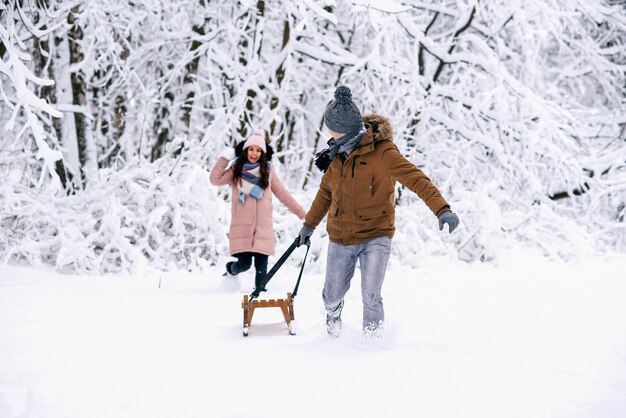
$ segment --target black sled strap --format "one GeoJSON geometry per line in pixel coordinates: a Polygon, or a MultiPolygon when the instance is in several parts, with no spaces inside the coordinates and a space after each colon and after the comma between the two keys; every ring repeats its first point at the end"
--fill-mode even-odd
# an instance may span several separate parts
{"type": "MultiPolygon", "coordinates": [[[[249,296],[249,300],[250,302],[258,297],[260,293],[260,289],[264,289],[266,285],[276,273],[280,269],[284,263],[298,246],[299,238],[298,236],[271,269],[265,276],[261,281],[259,285],[249,296]]],[[[298,286],[302,274],[303,268],[302,267],[298,280],[298,284],[295,286],[298,286]]],[[[308,255],[309,244],[307,241],[307,253],[308,255]]],[[[306,261],[306,255],[305,258],[306,261]]],[[[304,267],[304,261],[303,264],[304,267]]]]}
{"type": "Polygon", "coordinates": [[[293,300],[297,294],[299,286],[302,276],[306,261],[309,252],[310,246],[310,241],[307,241],[305,245],[307,246],[307,249],[304,257],[299,275],[296,284],[292,293],[291,299],[293,302],[293,300]]]}

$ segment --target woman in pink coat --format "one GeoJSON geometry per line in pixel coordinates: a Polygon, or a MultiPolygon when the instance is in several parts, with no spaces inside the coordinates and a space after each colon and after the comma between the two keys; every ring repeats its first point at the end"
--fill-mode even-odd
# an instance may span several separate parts
{"type": "Polygon", "coordinates": [[[236,159],[229,169],[228,153],[233,154],[232,149],[226,150],[217,161],[210,174],[211,185],[231,185],[231,222],[229,234],[230,254],[237,258],[236,262],[227,262],[225,276],[233,276],[250,269],[253,257],[256,271],[255,280],[256,288],[267,273],[268,256],[274,254],[276,240],[273,228],[272,211],[272,200],[273,194],[292,212],[302,220],[307,213],[288,192],[272,168],[270,161],[273,150],[265,141],[263,131],[256,131],[244,143],[240,143],[235,149],[236,159]]]}

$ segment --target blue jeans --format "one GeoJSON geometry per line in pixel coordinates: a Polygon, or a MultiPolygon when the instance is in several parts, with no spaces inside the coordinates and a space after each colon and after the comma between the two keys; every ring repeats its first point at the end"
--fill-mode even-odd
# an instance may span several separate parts
{"type": "Polygon", "coordinates": [[[361,289],[363,305],[363,328],[375,328],[383,322],[384,314],[381,290],[390,253],[391,241],[390,237],[378,237],[362,244],[350,245],[346,246],[330,242],[328,249],[326,275],[323,292],[323,299],[327,314],[333,317],[339,317],[344,303],[344,297],[350,287],[350,283],[353,276],[358,258],[361,269],[361,289]]]}

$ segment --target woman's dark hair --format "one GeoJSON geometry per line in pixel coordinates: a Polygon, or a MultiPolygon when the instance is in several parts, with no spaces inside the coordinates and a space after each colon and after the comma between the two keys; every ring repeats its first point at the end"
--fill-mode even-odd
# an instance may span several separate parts
{"type": "MultiPolygon", "coordinates": [[[[235,148],[235,153],[237,158],[232,168],[233,170],[233,182],[240,184],[242,173],[244,163],[248,162],[247,155],[247,151],[243,149],[244,142],[240,142],[235,148]]],[[[267,145],[267,153],[262,151],[261,152],[261,156],[259,160],[260,174],[260,179],[262,188],[265,189],[269,186],[269,175],[270,171],[269,162],[273,153],[271,146],[267,145]]]]}

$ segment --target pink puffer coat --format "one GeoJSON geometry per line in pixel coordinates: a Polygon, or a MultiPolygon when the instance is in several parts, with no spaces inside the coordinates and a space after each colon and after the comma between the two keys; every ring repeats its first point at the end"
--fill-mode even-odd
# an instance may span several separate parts
{"type": "Polygon", "coordinates": [[[247,195],[244,204],[239,203],[239,186],[233,182],[233,172],[231,168],[227,169],[228,161],[225,157],[220,157],[215,164],[210,174],[210,183],[217,186],[226,185],[231,185],[231,221],[229,237],[231,255],[243,252],[255,252],[267,255],[274,255],[276,239],[273,228],[272,209],[272,196],[275,195],[287,208],[301,219],[305,218],[306,212],[289,193],[273,170],[270,170],[270,184],[259,201],[247,195]]]}

